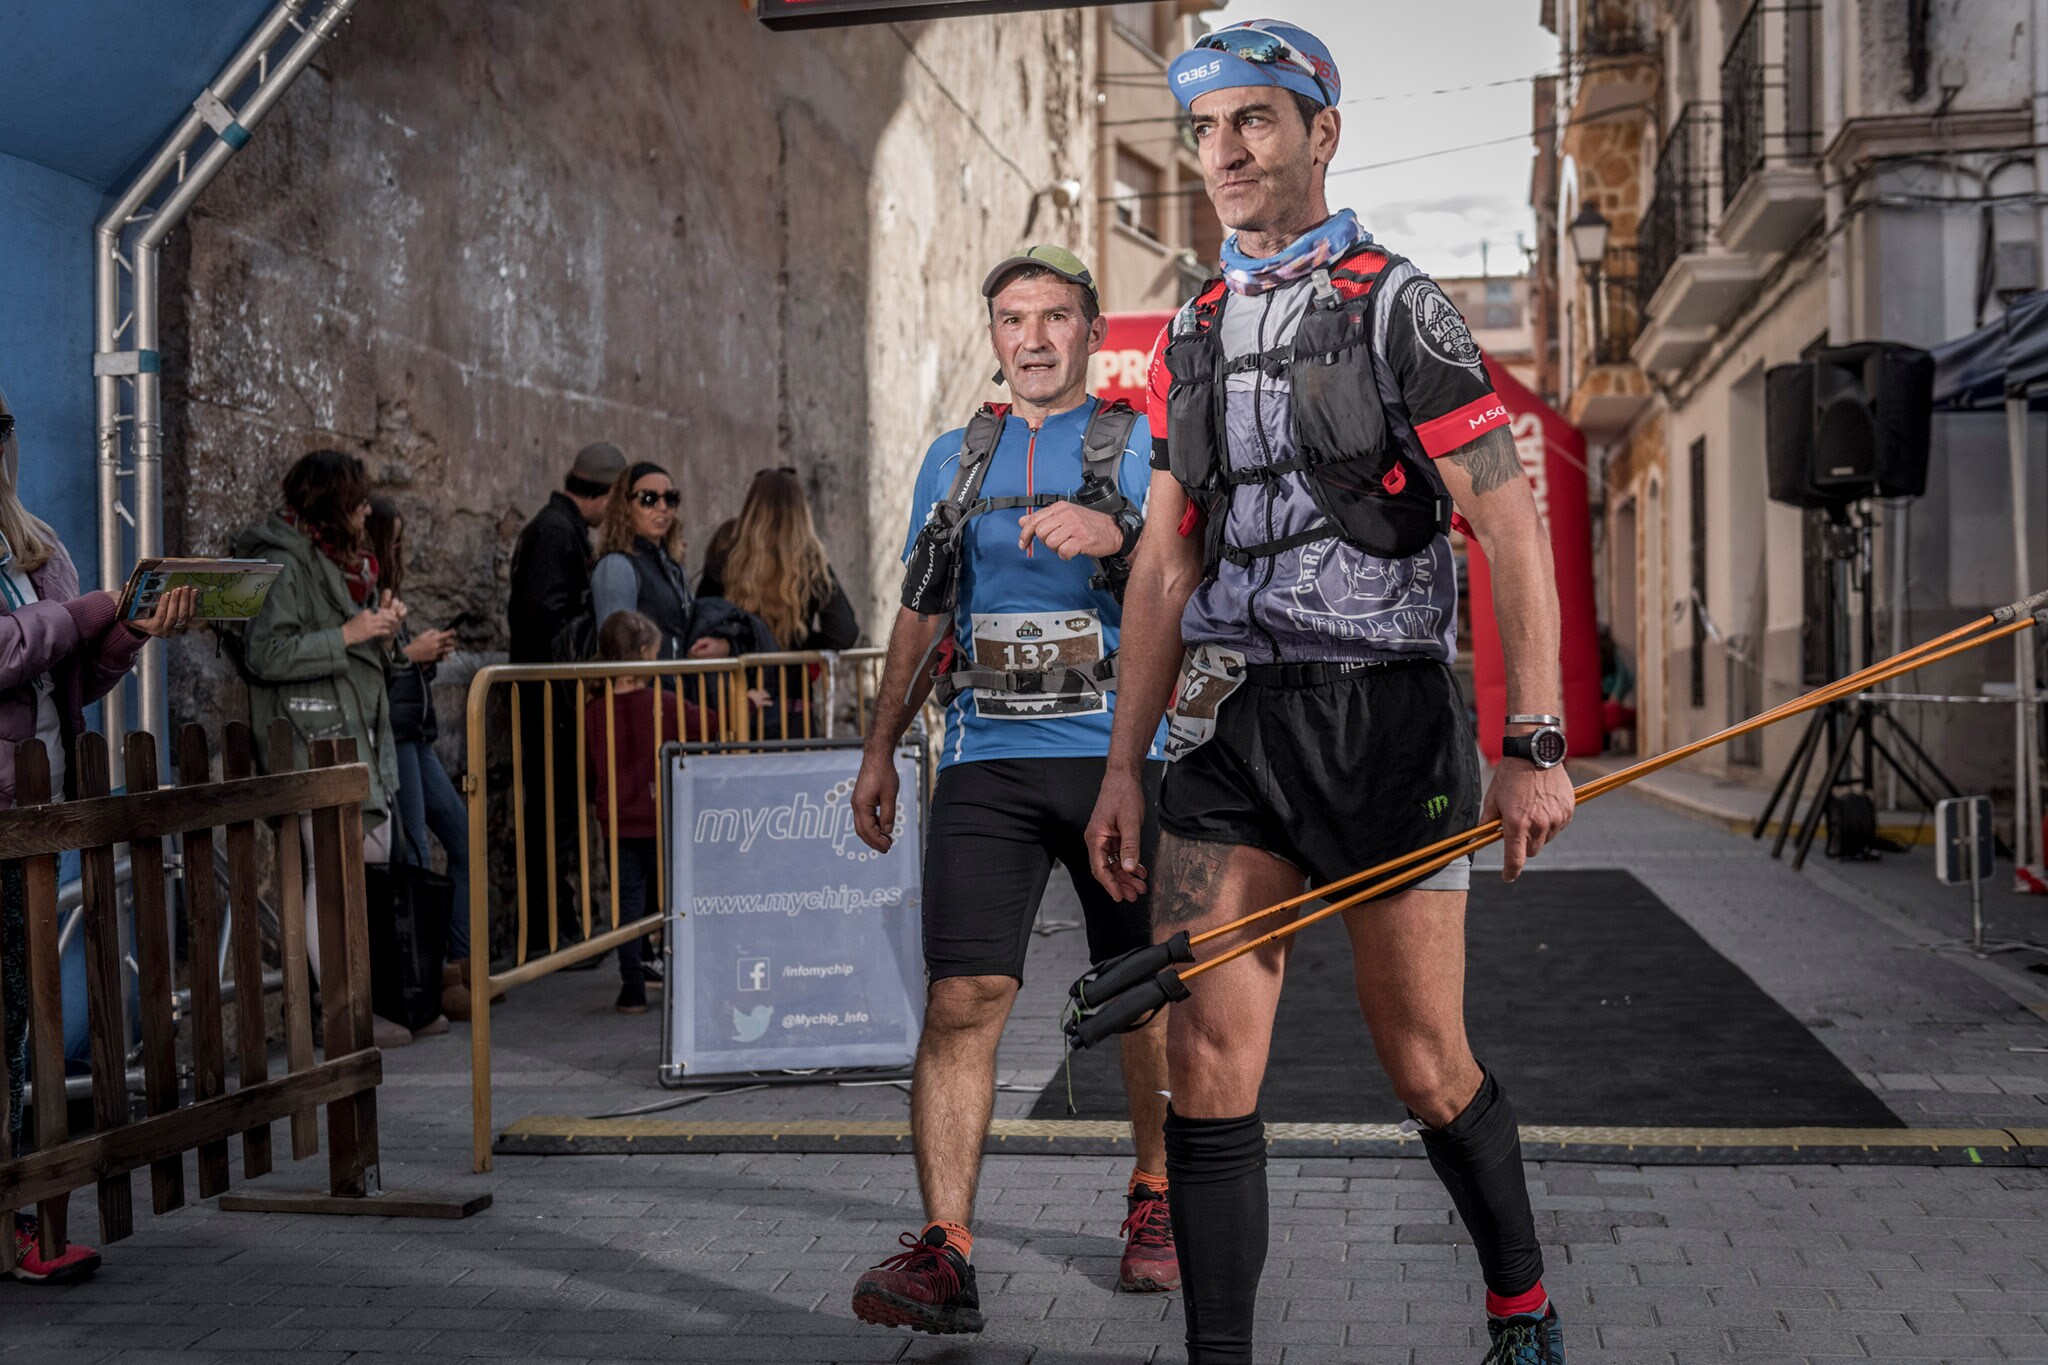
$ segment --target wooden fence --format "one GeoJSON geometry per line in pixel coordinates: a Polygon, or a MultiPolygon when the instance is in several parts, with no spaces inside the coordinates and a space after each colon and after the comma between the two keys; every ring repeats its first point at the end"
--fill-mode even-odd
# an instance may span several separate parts
{"type": "MultiPolygon", "coordinates": [[[[15,1158],[0,1137],[0,1270],[14,1255],[14,1210],[37,1205],[45,1256],[65,1246],[68,1193],[96,1183],[101,1241],[118,1241],[133,1231],[130,1172],[149,1166],[153,1210],[164,1214],[186,1202],[184,1153],[197,1151],[197,1195],[211,1198],[230,1187],[230,1144],[238,1139],[245,1182],[272,1170],[271,1122],[288,1118],[294,1160],[319,1153],[317,1108],[326,1106],[328,1162],[325,1194],[244,1199],[241,1206],[353,1211],[379,1190],[376,1091],[382,1069],[372,1036],[361,807],[370,787],[351,740],[315,742],[307,770],[294,770],[289,722],[279,720],[269,732],[270,774],[257,776],[252,733],[238,722],[224,732],[222,781],[211,781],[209,742],[197,725],[179,734],[175,757],[181,786],[159,787],[155,737],[134,732],[126,740],[127,794],[109,795],[109,752],[102,735],[81,736],[75,754],[78,801],[51,803],[49,757],[33,739],[17,748],[17,807],[0,815],[0,863],[19,860],[25,875],[33,1125],[15,1158]],[[57,904],[57,855],[81,850],[94,1131],[76,1137],[67,1130],[57,904]],[[285,1074],[269,1076],[259,914],[259,839],[274,848],[283,982],[285,1074]],[[130,849],[145,1116],[134,1118],[127,1083],[127,1040],[115,847],[130,849]],[[175,968],[164,872],[168,839],[181,841],[190,1013],[191,1096],[182,1102],[172,1002],[175,968]],[[300,867],[301,813],[311,814],[324,1056],[316,1061],[300,867]],[[229,1088],[219,950],[224,918],[229,922],[237,1075],[229,1088]],[[214,875],[216,829],[225,829],[227,896],[214,875]]],[[[0,1136],[6,1132],[5,1089],[0,1087],[0,1136]]]]}

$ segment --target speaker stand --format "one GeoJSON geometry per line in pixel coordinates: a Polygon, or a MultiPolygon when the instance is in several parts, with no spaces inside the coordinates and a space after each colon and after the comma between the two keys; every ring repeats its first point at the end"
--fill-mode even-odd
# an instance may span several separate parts
{"type": "MultiPolygon", "coordinates": [[[[1870,794],[1875,808],[1876,771],[1880,758],[1929,813],[1937,800],[1928,789],[1935,785],[1951,797],[1962,793],[1883,703],[1867,697],[1832,702],[1815,711],[1751,833],[1760,840],[1782,804],[1785,816],[1772,843],[1771,857],[1780,858],[1788,840],[1796,840],[1792,869],[1801,870],[1835,793],[1845,788],[1861,788],[1870,794]],[[1810,771],[1824,752],[1823,776],[1801,819],[1798,811],[1810,771]],[[1902,762],[1893,745],[1907,754],[1912,762],[1902,762]],[[1861,764],[1853,762],[1860,747],[1861,764]]],[[[1831,564],[1825,622],[1827,646],[1826,673],[1835,679],[1847,675],[1850,650],[1851,593],[1860,587],[1860,628],[1862,656],[1867,662],[1874,657],[1874,626],[1871,606],[1870,525],[1868,514],[1845,506],[1829,507],[1828,554],[1831,564]]]]}
{"type": "Polygon", "coordinates": [[[1788,840],[1796,840],[1792,869],[1801,869],[1822,823],[1828,818],[1828,800],[1844,788],[1875,791],[1875,760],[1881,758],[1922,807],[1931,812],[1937,799],[1928,789],[1932,784],[1952,798],[1962,793],[1882,703],[1866,698],[1832,702],[1815,712],[1751,835],[1761,839],[1782,801],[1786,817],[1772,842],[1771,857],[1780,857],[1788,840]],[[1813,760],[1826,750],[1824,776],[1813,793],[1803,818],[1797,812],[1813,760]],[[1853,757],[1860,746],[1864,756],[1861,772],[1852,772],[1853,757]],[[1911,765],[1900,760],[1893,744],[1910,755],[1911,765]],[[1891,742],[1879,736],[1881,726],[1891,742]]]}

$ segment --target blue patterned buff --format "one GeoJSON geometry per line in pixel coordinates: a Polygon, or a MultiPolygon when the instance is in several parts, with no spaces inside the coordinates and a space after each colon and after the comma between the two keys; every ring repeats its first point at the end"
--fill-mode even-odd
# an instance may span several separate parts
{"type": "Polygon", "coordinates": [[[1223,276],[1233,292],[1253,297],[1304,278],[1318,269],[1333,265],[1360,245],[1372,242],[1371,234],[1360,227],[1354,212],[1345,208],[1300,237],[1274,257],[1253,258],[1238,250],[1238,236],[1234,231],[1223,243],[1220,257],[1223,276]]]}

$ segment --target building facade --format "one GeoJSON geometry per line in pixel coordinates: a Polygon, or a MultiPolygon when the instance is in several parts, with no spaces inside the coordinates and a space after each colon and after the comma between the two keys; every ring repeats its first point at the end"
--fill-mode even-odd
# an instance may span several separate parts
{"type": "Polygon", "coordinates": [[[1538,388],[1538,370],[1530,276],[1524,275],[1439,276],[1437,282],[1466,321],[1481,349],[1533,390],[1538,388]]]}
{"type": "MultiPolygon", "coordinates": [[[[601,439],[668,467],[683,493],[693,572],[714,527],[736,513],[755,469],[789,464],[803,473],[832,560],[874,639],[887,637],[912,479],[927,445],[993,391],[981,276],[1028,234],[1084,246],[1095,238],[1096,197],[1056,189],[1095,181],[1099,12],[1072,10],[790,33],[765,31],[742,5],[610,4],[577,19],[548,4],[428,0],[362,15],[283,101],[262,133],[206,192],[166,262],[167,540],[172,553],[218,552],[277,502],[280,473],[300,452],[323,445],[360,453],[409,521],[408,600],[417,620],[456,627],[468,664],[502,657],[510,545],[583,444],[601,439]]],[[[239,680],[210,647],[186,641],[171,657],[173,717],[216,725],[243,712],[239,680]]],[[[443,669],[442,714],[458,714],[467,668],[443,669]]],[[[453,762],[460,726],[443,724],[453,762]]]]}
{"type": "MultiPolygon", "coordinates": [[[[1880,339],[1928,348],[1996,317],[2008,296],[2038,287],[2048,228],[2039,203],[2048,186],[2033,98],[2048,47],[2033,0],[1942,0],[1926,5],[1871,6],[1844,0],[1545,0],[1542,20],[1560,38],[1562,75],[1539,86],[1535,324],[1557,338],[1539,369],[1594,450],[1600,610],[1637,682],[1638,748],[1654,753],[1716,730],[1865,662],[1860,620],[1869,608],[1875,656],[1931,636],[2015,596],[2009,530],[2000,533],[2006,483],[2001,419],[1936,416],[1926,496],[1858,507],[1871,533],[1848,538],[1850,593],[1837,595],[1827,518],[1767,499],[1765,373],[1823,346],[1880,339]],[[1600,260],[1577,260],[1570,225],[1589,206],[1608,223],[1600,260]],[[1829,658],[1833,624],[1847,621],[1848,658],[1829,658]]],[[[1894,711],[1963,790],[2011,790],[2011,716],[2002,706],[1915,704],[1894,711]]],[[[1778,726],[1698,760],[1734,780],[1770,781],[1789,758],[1799,727],[1778,726]]],[[[2013,672],[2010,655],[1987,649],[1912,676],[1914,692],[1972,695],[2013,672]]]]}
{"type": "Polygon", "coordinates": [[[1167,83],[1166,64],[1205,30],[1200,16],[1221,6],[1222,0],[1151,0],[1107,5],[1083,13],[1095,34],[1097,131],[1093,192],[1101,210],[1095,217],[1090,261],[1098,275],[1105,312],[1141,312],[1174,309],[1195,293],[1216,267],[1223,233],[1205,193],[1189,125],[1167,83]]]}

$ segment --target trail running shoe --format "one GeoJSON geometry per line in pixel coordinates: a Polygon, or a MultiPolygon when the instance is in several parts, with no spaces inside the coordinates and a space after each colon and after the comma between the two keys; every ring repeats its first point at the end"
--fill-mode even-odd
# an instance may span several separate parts
{"type": "Polygon", "coordinates": [[[1167,1197],[1162,1193],[1140,1185],[1128,1198],[1129,1213],[1121,1229],[1127,1243],[1121,1259],[1119,1288],[1126,1292],[1142,1293],[1172,1291],[1180,1286],[1180,1275],[1167,1197]]]}
{"type": "Polygon", "coordinates": [[[100,1267],[101,1258],[97,1251],[77,1243],[69,1243],[56,1258],[43,1258],[39,1244],[39,1220],[31,1214],[16,1214],[16,1258],[11,1273],[15,1279],[30,1283],[68,1284],[85,1279],[100,1267]]]}
{"type": "Polygon", "coordinates": [[[1487,1326],[1493,1343],[1480,1365],[1564,1365],[1565,1359],[1558,1316],[1553,1304],[1541,1315],[1518,1315],[1503,1319],[1489,1319],[1487,1326]]]}
{"type": "Polygon", "coordinates": [[[901,1326],[932,1334],[980,1333],[986,1321],[979,1307],[974,1269],[948,1244],[944,1230],[933,1226],[922,1238],[904,1232],[898,1242],[907,1249],[865,1272],[856,1285],[851,1305],[858,1320],[881,1326],[901,1326]]]}

